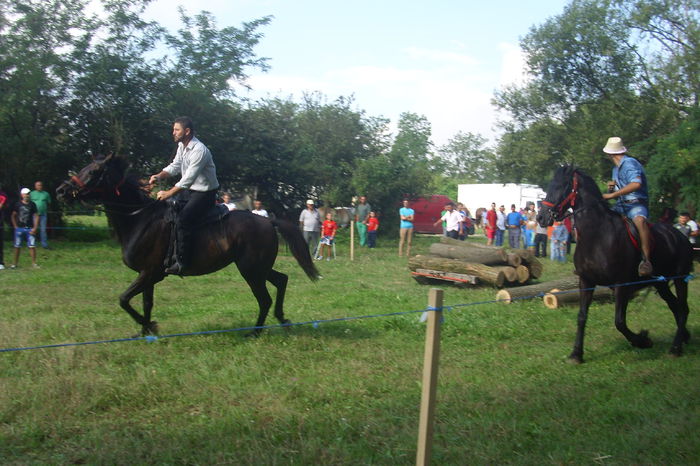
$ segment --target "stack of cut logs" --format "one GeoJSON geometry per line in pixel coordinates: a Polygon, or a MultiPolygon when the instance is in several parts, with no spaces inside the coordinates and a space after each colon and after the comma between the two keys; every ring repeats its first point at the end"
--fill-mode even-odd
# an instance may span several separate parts
{"type": "MultiPolygon", "coordinates": [[[[429,283],[431,278],[445,279],[457,283],[485,284],[500,288],[496,295],[496,299],[504,304],[535,297],[543,300],[545,306],[552,309],[565,305],[578,303],[579,293],[575,291],[579,288],[578,277],[573,275],[562,279],[523,286],[529,283],[531,279],[538,279],[544,270],[542,264],[531,251],[521,249],[511,250],[464,241],[460,241],[441,236],[439,243],[431,244],[429,256],[417,255],[409,259],[408,266],[416,280],[422,283],[429,283]]],[[[594,292],[593,300],[612,300],[613,294],[609,288],[599,287],[594,292]]]]}
{"type": "MultiPolygon", "coordinates": [[[[408,266],[410,270],[414,272],[414,276],[420,278],[419,271],[436,271],[475,277],[477,282],[486,284],[499,288],[525,284],[531,279],[537,279],[542,275],[543,269],[542,265],[529,250],[519,249],[507,251],[505,249],[466,241],[460,241],[445,237],[441,237],[439,243],[435,243],[430,246],[430,255],[426,256],[418,255],[409,259],[408,266]]],[[[424,273],[427,278],[431,273],[424,273]]]]}

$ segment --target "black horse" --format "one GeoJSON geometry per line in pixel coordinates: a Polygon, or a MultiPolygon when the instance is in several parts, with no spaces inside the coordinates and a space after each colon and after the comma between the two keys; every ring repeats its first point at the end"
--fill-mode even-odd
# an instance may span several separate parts
{"type": "MultiPolygon", "coordinates": [[[[156,334],[158,330],[157,322],[151,320],[155,284],[164,279],[164,262],[169,250],[171,227],[166,220],[167,203],[152,199],[135,177],[127,173],[128,163],[123,156],[108,156],[95,159],[57,189],[58,200],[100,201],[105,206],[108,217],[122,248],[122,257],[125,264],[139,273],[138,277],[119,298],[121,307],[140,325],[142,335],[156,334]],[[143,316],[130,305],[130,300],[139,294],[143,296],[143,316]]],[[[317,280],[319,276],[302,235],[296,226],[286,221],[263,218],[248,211],[233,211],[221,219],[200,227],[192,238],[194,257],[186,275],[201,275],[214,272],[234,262],[251,289],[259,305],[259,313],[256,328],[264,325],[272,300],[266,286],[266,280],[277,288],[274,313],[280,323],[290,323],[284,316],[283,306],[288,276],[273,269],[278,250],[277,230],[279,231],[299,264],[310,279],[317,280]]],[[[254,336],[261,332],[258,328],[253,331],[254,336]]]]}
{"type": "Polygon", "coordinates": [[[576,272],[580,279],[580,306],[576,339],[570,358],[573,362],[583,363],[583,343],[586,320],[593,293],[592,288],[598,285],[615,285],[634,282],[648,282],[630,286],[618,286],[614,288],[615,300],[615,326],[633,346],[640,348],[652,347],[652,343],[645,329],[638,334],[634,333],[626,325],[626,312],[628,303],[635,291],[645,286],[653,285],[672,311],[676,321],[677,329],[670,351],[674,355],[681,355],[683,344],[689,341],[690,335],[686,327],[689,310],[687,302],[688,286],[685,278],[692,270],[692,248],[687,238],[670,225],[658,223],[651,227],[653,242],[651,258],[655,276],[674,277],[676,296],[672,293],[667,280],[653,281],[640,278],[637,271],[641,253],[634,238],[634,226],[619,214],[610,209],[593,179],[571,165],[557,169],[547,191],[547,195],[537,219],[541,226],[550,226],[554,220],[561,220],[572,210],[578,236],[574,260],[576,272]]]}

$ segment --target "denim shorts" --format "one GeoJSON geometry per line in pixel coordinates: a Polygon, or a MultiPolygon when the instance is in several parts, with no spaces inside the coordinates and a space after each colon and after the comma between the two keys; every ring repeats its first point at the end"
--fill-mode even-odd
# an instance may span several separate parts
{"type": "Polygon", "coordinates": [[[621,204],[617,203],[614,210],[624,215],[628,218],[632,220],[638,216],[648,219],[648,210],[647,206],[641,203],[623,203],[621,204]]]}
{"type": "Polygon", "coordinates": [[[31,228],[16,228],[14,232],[14,248],[20,248],[22,243],[22,237],[24,236],[26,240],[27,246],[30,248],[35,248],[35,235],[30,234],[31,228]]]}

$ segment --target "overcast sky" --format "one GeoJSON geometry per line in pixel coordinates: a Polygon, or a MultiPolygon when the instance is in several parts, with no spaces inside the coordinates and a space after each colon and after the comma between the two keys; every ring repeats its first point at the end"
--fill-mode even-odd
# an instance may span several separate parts
{"type": "MultiPolygon", "coordinates": [[[[387,117],[395,124],[402,112],[413,112],[426,116],[432,125],[433,143],[442,145],[459,131],[478,133],[493,140],[495,134],[496,111],[490,104],[494,91],[504,85],[522,80],[522,58],[518,42],[532,27],[561,12],[568,1],[562,0],[442,1],[357,0],[352,2],[309,0],[202,0],[198,2],[188,2],[183,6],[193,14],[205,9],[215,16],[218,27],[239,26],[244,22],[270,15],[275,16],[270,24],[259,29],[265,35],[255,50],[258,56],[268,57],[271,68],[267,73],[253,72],[248,80],[253,92],[240,91],[252,99],[267,96],[298,97],[304,92],[319,91],[332,100],[340,96],[354,95],[356,107],[370,115],[387,117]]],[[[156,0],[147,10],[148,17],[173,30],[179,26],[176,0],[156,0]]]]}

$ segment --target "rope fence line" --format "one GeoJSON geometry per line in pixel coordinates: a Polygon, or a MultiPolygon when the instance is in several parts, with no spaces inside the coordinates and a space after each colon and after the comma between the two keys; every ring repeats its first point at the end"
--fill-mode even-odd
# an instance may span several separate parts
{"type": "MultiPolygon", "coordinates": [[[[66,343],[0,349],[0,353],[64,347],[71,347],[110,343],[115,343],[137,341],[155,342],[163,339],[180,337],[209,335],[225,333],[295,327],[306,325],[310,325],[314,328],[318,328],[320,324],[324,324],[375,318],[390,317],[421,313],[420,321],[424,323],[429,312],[440,311],[450,311],[454,309],[472,306],[505,302],[505,298],[442,306],[438,308],[429,306],[422,310],[399,311],[387,313],[312,320],[302,322],[242,327],[229,329],[211,330],[170,334],[159,336],[147,336],[66,343]]],[[[660,276],[649,279],[606,286],[610,288],[648,284],[682,278],[687,282],[696,277],[692,274],[668,277],[660,276]]],[[[555,295],[595,290],[594,287],[581,289],[559,291],[551,294],[555,295]]],[[[543,297],[545,293],[541,292],[534,295],[516,298],[512,298],[511,301],[539,298],[543,297]]]]}

